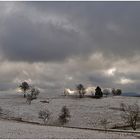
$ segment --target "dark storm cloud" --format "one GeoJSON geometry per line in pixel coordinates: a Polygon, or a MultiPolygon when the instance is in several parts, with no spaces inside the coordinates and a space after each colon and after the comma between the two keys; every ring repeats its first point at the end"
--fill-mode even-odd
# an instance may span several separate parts
{"type": "Polygon", "coordinates": [[[11,17],[7,19],[6,24],[6,28],[4,32],[4,35],[1,37],[2,49],[8,59],[16,61],[35,61],[33,62],[40,61],[47,61],[63,59],[67,56],[68,56],[74,52],[78,50],[73,46],[77,45],[78,48],[79,43],[77,43],[77,41],[79,42],[79,38],[76,32],[72,31],[66,31],[50,23],[44,24],[46,23],[34,24],[27,18],[27,17],[19,15],[14,15],[14,17],[11,17]]]}
{"type": "Polygon", "coordinates": [[[0,72],[0,89],[3,90],[13,88],[23,80],[29,80],[32,84],[37,86],[41,89],[49,92],[60,89],[62,91],[64,87],[75,88],[76,83],[82,83],[86,86],[91,85],[95,86],[100,85],[103,87],[116,88],[121,88],[125,91],[139,91],[139,79],[140,59],[139,54],[140,50],[139,46],[140,42],[139,38],[140,34],[140,2],[0,2],[0,63],[1,67],[0,72]]]}
{"type": "Polygon", "coordinates": [[[93,51],[100,51],[104,53],[109,56],[118,57],[131,57],[134,53],[139,51],[139,47],[140,41],[139,42],[140,29],[138,28],[140,21],[139,9],[140,3],[138,2],[18,2],[13,3],[11,10],[10,8],[11,5],[7,2],[3,3],[0,3],[2,5],[6,3],[7,4],[6,8],[9,8],[11,11],[7,14],[1,16],[1,25],[0,25],[3,30],[1,31],[0,40],[1,41],[0,45],[3,52],[6,58],[10,60],[19,61],[35,62],[38,61],[56,61],[61,60],[61,61],[74,55],[89,55],[93,51]]]}
{"type": "Polygon", "coordinates": [[[5,18],[2,25],[3,27],[2,33],[0,37],[1,44],[1,48],[6,58],[10,60],[19,61],[35,62],[40,61],[53,61],[62,60],[72,55],[81,54],[81,52],[88,52],[90,49],[87,50],[84,45],[86,44],[82,42],[82,36],[81,38],[80,32],[67,21],[67,19],[55,16],[47,15],[47,10],[42,19],[41,16],[43,16],[39,13],[37,13],[37,9],[33,10],[35,12],[28,15],[29,10],[30,11],[34,9],[29,9],[28,4],[27,2],[26,6],[21,4],[22,5],[15,5],[16,8],[20,8],[18,10],[10,13],[9,14],[6,19],[5,18]]]}

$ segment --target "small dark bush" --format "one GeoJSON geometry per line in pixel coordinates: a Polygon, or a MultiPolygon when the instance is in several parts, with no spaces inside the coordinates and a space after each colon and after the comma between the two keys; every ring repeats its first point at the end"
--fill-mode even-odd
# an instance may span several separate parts
{"type": "Polygon", "coordinates": [[[59,117],[59,120],[62,125],[67,123],[68,122],[70,117],[71,117],[70,114],[69,109],[65,106],[63,106],[61,110],[61,113],[59,117]]]}

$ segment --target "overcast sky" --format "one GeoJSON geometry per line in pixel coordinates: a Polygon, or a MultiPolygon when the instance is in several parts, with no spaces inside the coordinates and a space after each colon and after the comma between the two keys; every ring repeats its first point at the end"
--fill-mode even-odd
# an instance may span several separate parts
{"type": "Polygon", "coordinates": [[[51,92],[55,90],[61,91],[65,87],[74,89],[76,84],[81,83],[86,86],[100,86],[103,88],[120,88],[125,92],[140,92],[140,2],[0,2],[0,90],[3,91],[14,89],[22,81],[26,80],[32,84],[40,88],[42,92],[51,92]]]}

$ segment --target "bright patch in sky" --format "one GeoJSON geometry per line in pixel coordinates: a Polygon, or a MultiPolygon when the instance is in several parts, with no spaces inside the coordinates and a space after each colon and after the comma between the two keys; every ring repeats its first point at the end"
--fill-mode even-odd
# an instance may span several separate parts
{"type": "Polygon", "coordinates": [[[71,76],[65,75],[65,78],[68,80],[73,80],[73,77],[71,76]]]}
{"type": "Polygon", "coordinates": [[[72,80],[73,78],[72,77],[68,77],[68,80],[72,80]]]}
{"type": "Polygon", "coordinates": [[[19,87],[18,89],[17,87],[16,92],[21,93],[22,91],[19,87]]]}
{"type": "Polygon", "coordinates": [[[107,74],[111,76],[113,76],[115,74],[116,70],[116,68],[112,68],[108,70],[107,69],[107,74]]]}
{"type": "Polygon", "coordinates": [[[130,79],[122,78],[121,78],[120,83],[122,84],[126,84],[133,83],[135,82],[130,79]]]}

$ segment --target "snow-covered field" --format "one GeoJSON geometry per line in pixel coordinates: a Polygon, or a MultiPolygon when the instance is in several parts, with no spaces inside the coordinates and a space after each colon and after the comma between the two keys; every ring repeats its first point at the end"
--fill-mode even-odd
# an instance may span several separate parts
{"type": "MultiPolygon", "coordinates": [[[[3,110],[6,116],[13,117],[18,117],[25,121],[43,123],[38,117],[38,112],[43,109],[47,109],[51,112],[51,116],[48,124],[53,125],[57,125],[58,120],[58,115],[60,114],[61,108],[65,105],[70,109],[71,118],[69,122],[66,126],[76,127],[91,128],[103,128],[100,121],[105,118],[109,121],[108,128],[111,128],[116,125],[123,124],[120,115],[120,111],[118,110],[120,103],[124,102],[125,103],[132,104],[136,102],[140,105],[139,97],[134,97],[116,96],[105,98],[97,99],[85,97],[86,98],[77,98],[70,96],[64,97],[59,94],[55,96],[50,96],[47,94],[41,94],[37,100],[33,100],[31,105],[26,104],[26,101],[21,94],[17,93],[0,93],[0,106],[3,110]],[[43,99],[49,101],[49,103],[42,103],[43,99]]],[[[45,126],[39,126],[35,125],[25,124],[20,125],[19,123],[11,122],[4,121],[4,122],[0,121],[1,128],[0,133],[1,138],[8,134],[6,138],[129,138],[131,134],[127,135],[122,135],[110,133],[105,134],[104,132],[97,133],[97,131],[77,130],[77,134],[74,130],[66,128],[63,130],[67,133],[63,135],[60,134],[63,132],[62,128],[58,128],[45,126]],[[11,125],[11,128],[6,128],[6,125],[11,125]],[[37,135],[35,131],[39,131],[37,135]],[[15,135],[12,133],[15,132],[15,135]],[[21,135],[25,133],[25,135],[21,135]],[[16,132],[14,131],[19,130],[16,132]],[[69,133],[72,135],[67,134],[69,133]]]]}
{"type": "Polygon", "coordinates": [[[87,130],[82,130],[67,128],[63,128],[47,126],[40,126],[28,124],[13,122],[5,121],[1,121],[0,119],[0,138],[16,138],[21,139],[34,138],[38,139],[42,138],[46,139],[47,138],[60,138],[58,139],[66,138],[64,139],[73,138],[86,138],[84,139],[93,138],[91,139],[96,138],[128,138],[126,139],[131,138],[129,139],[137,138],[131,134],[116,133],[106,132],[108,133],[95,131],[87,130]]]}

